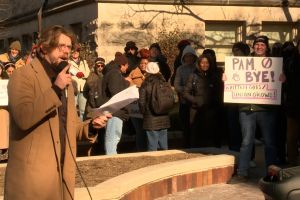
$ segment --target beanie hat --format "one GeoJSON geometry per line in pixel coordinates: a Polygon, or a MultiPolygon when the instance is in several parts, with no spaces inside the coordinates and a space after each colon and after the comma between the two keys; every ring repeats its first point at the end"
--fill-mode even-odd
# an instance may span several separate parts
{"type": "Polygon", "coordinates": [[[151,48],[155,48],[159,50],[161,53],[161,49],[158,43],[154,43],[150,45],[149,50],[151,50],[151,48]]]}
{"type": "Polygon", "coordinates": [[[9,47],[11,49],[15,49],[19,51],[21,51],[21,46],[20,42],[16,40],[17,41],[12,42],[9,47]]]}
{"type": "Polygon", "coordinates": [[[177,44],[177,48],[180,49],[182,49],[188,45],[192,45],[191,44],[188,40],[182,40],[177,44]]]}
{"type": "Polygon", "coordinates": [[[156,74],[160,71],[159,66],[157,62],[149,62],[146,67],[146,72],[150,74],[156,74]]]}
{"type": "Polygon", "coordinates": [[[139,54],[142,59],[146,59],[150,58],[150,51],[147,49],[144,48],[140,50],[139,53],[139,54]]]}
{"type": "Polygon", "coordinates": [[[132,41],[128,41],[126,44],[125,48],[124,49],[125,53],[126,52],[131,49],[139,50],[138,49],[136,46],[136,43],[132,41]]]}
{"type": "Polygon", "coordinates": [[[116,58],[115,62],[116,60],[116,62],[119,66],[124,65],[128,63],[128,60],[126,56],[122,54],[117,57],[116,58]]]}
{"type": "Polygon", "coordinates": [[[4,67],[6,71],[9,67],[11,67],[15,68],[15,64],[12,62],[8,62],[4,64],[4,67]]]}
{"type": "Polygon", "coordinates": [[[253,43],[253,48],[255,44],[259,42],[260,42],[264,43],[267,47],[269,50],[269,38],[266,36],[262,36],[264,35],[256,37],[253,43]]]}
{"type": "Polygon", "coordinates": [[[95,62],[96,66],[98,64],[105,64],[105,59],[101,57],[97,57],[99,58],[96,58],[95,62]]]}

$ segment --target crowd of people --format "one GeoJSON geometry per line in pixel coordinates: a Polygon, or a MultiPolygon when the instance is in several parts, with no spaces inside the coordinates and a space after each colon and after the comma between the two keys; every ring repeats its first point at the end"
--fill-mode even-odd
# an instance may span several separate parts
{"type": "MultiPolygon", "coordinates": [[[[300,46],[299,41],[295,46],[293,42],[276,43],[270,48],[268,36],[257,36],[252,44],[253,52],[248,44],[239,41],[232,46],[232,56],[277,57],[283,57],[283,70],[280,80],[282,84],[282,102],[281,106],[253,104],[223,104],[224,83],[226,77],[222,68],[217,64],[215,51],[211,49],[205,49],[202,54],[198,56],[190,40],[183,40],[178,43],[178,54],[175,61],[174,66],[170,67],[158,43],[153,43],[147,48],[139,49],[134,41],[128,41],[125,45],[124,52],[115,52],[115,58],[107,64],[105,58],[101,57],[96,58],[93,66],[89,66],[87,61],[81,57],[81,48],[78,43],[67,46],[63,44],[58,49],[67,49],[71,51],[68,60],[70,71],[75,68],[76,74],[69,73],[74,90],[74,102],[78,108],[78,115],[82,121],[92,119],[92,110],[99,107],[116,94],[132,85],[139,87],[140,97],[138,101],[125,107],[114,113],[108,120],[105,129],[100,129],[93,124],[89,125],[89,134],[99,134],[104,135],[104,148],[106,154],[117,154],[117,148],[122,135],[124,122],[130,120],[135,130],[137,151],[151,151],[168,149],[168,130],[171,125],[168,113],[156,114],[151,107],[151,99],[154,84],[166,82],[172,84],[179,98],[179,117],[183,132],[183,144],[184,148],[206,147],[211,146],[219,148],[222,144],[224,128],[228,129],[228,145],[230,150],[240,152],[237,174],[237,180],[242,181],[247,180],[249,168],[255,157],[255,138],[262,138],[265,146],[265,156],[266,166],[273,164],[286,164],[295,165],[299,164],[298,154],[300,126],[300,97],[299,93],[300,85],[300,46]]],[[[0,69],[1,79],[9,79],[14,71],[19,71],[27,63],[27,67],[34,64],[36,59],[41,59],[41,46],[34,45],[32,51],[25,61],[20,55],[21,46],[19,41],[15,41],[10,44],[8,53],[0,55],[1,68],[0,69]]],[[[9,116],[10,111],[7,106],[0,106],[1,151],[2,159],[7,159],[8,146],[9,116]]],[[[58,95],[63,99],[69,99],[65,93],[58,95]]],[[[58,109],[62,116],[68,111],[63,109],[58,109]]],[[[57,76],[50,76],[53,80],[57,76]]],[[[67,101],[62,101],[63,106],[67,101]]],[[[58,88],[54,87],[55,92],[58,88]]]]}

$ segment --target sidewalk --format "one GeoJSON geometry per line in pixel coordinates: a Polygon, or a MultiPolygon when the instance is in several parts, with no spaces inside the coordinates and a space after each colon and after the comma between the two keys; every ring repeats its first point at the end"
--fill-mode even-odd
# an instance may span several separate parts
{"type": "Polygon", "coordinates": [[[157,200],[216,200],[241,200],[239,199],[248,200],[263,200],[265,199],[262,192],[258,189],[258,184],[259,179],[265,175],[264,156],[264,149],[262,144],[256,144],[256,149],[255,160],[258,167],[251,168],[249,174],[251,178],[248,183],[236,184],[232,185],[228,184],[223,184],[215,185],[192,189],[163,197],[156,199],[157,200]]]}

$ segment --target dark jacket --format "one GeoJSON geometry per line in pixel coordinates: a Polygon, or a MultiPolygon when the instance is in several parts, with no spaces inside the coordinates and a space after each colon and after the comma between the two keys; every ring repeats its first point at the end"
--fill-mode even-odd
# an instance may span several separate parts
{"type": "Polygon", "coordinates": [[[300,115],[300,86],[300,56],[298,52],[297,52],[290,59],[285,67],[284,71],[286,76],[285,89],[284,93],[285,95],[285,104],[287,115],[291,117],[299,117],[300,115]]]}
{"type": "Polygon", "coordinates": [[[152,110],[151,104],[152,88],[155,82],[165,82],[165,81],[163,77],[160,73],[156,74],[151,74],[147,75],[139,90],[139,95],[140,95],[139,99],[139,103],[140,109],[143,115],[144,120],[143,121],[143,128],[146,130],[158,130],[170,128],[170,119],[168,115],[156,115],[152,110]]]}
{"type": "Polygon", "coordinates": [[[192,108],[197,109],[207,109],[215,107],[217,107],[219,103],[219,99],[218,95],[220,90],[220,80],[219,82],[218,77],[216,74],[209,70],[207,72],[201,71],[197,68],[189,77],[184,88],[183,97],[191,104],[192,108]]]}
{"type": "Polygon", "coordinates": [[[91,116],[91,111],[93,108],[97,108],[102,105],[104,100],[102,97],[102,85],[103,75],[102,73],[98,74],[95,72],[91,72],[89,75],[83,88],[83,94],[84,96],[87,100],[85,112],[85,114],[89,119],[91,116]]]}
{"type": "Polygon", "coordinates": [[[126,54],[126,56],[128,60],[128,69],[126,74],[128,75],[133,70],[138,66],[140,61],[139,57],[136,56],[138,55],[126,54]]]}
{"type": "MultiPolygon", "coordinates": [[[[111,65],[107,71],[105,73],[103,77],[102,86],[102,91],[103,103],[107,102],[110,98],[121,91],[125,89],[129,86],[129,82],[125,80],[118,66],[116,65],[111,65]]],[[[120,110],[114,113],[113,112],[113,116],[117,117],[123,120],[127,120],[129,116],[128,115],[128,108],[124,108],[120,110]]]]}

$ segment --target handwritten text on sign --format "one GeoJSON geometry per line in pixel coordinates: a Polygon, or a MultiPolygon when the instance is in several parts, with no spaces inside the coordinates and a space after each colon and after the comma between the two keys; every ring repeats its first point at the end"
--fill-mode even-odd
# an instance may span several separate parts
{"type": "Polygon", "coordinates": [[[0,80],[0,106],[7,106],[8,104],[8,99],[7,88],[8,80],[0,80]]]}
{"type": "Polygon", "coordinates": [[[281,82],[279,81],[279,77],[282,72],[282,58],[268,57],[225,57],[225,72],[227,80],[225,81],[224,96],[224,102],[235,103],[267,104],[271,104],[278,105],[281,103],[281,82]]]}

